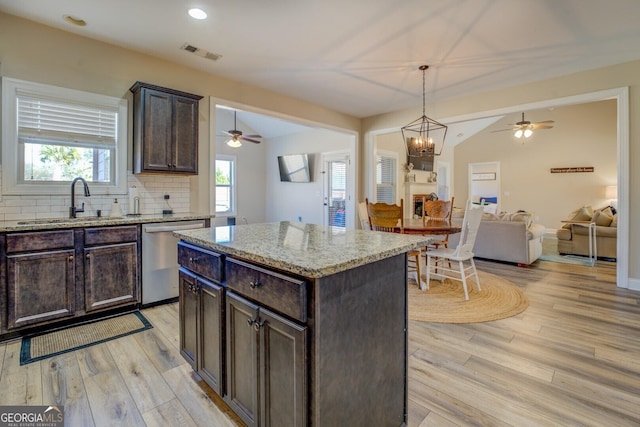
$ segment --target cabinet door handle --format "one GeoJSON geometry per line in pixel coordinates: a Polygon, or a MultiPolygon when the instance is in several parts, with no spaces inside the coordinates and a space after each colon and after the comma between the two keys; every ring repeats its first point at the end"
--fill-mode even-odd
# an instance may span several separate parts
{"type": "Polygon", "coordinates": [[[264,325],[265,321],[261,321],[256,320],[253,324],[253,327],[256,332],[259,332],[260,328],[264,325]]]}
{"type": "Polygon", "coordinates": [[[74,256],[72,255],[70,255],[68,259],[69,261],[73,261],[74,260],[74,256]]]}
{"type": "Polygon", "coordinates": [[[258,280],[254,281],[250,281],[250,283],[249,284],[252,289],[258,288],[258,287],[262,286],[262,283],[258,280]]]}
{"type": "Polygon", "coordinates": [[[199,258],[197,257],[189,257],[188,261],[190,262],[188,263],[194,264],[198,262],[199,260],[199,258]]]}
{"type": "Polygon", "coordinates": [[[256,332],[258,332],[265,322],[264,320],[261,321],[256,318],[257,319],[247,319],[248,326],[253,328],[256,332]]]}

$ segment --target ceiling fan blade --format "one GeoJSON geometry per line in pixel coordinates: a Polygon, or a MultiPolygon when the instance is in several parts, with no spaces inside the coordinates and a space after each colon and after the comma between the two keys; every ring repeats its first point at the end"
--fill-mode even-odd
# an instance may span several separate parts
{"type": "Polygon", "coordinates": [[[545,129],[549,129],[553,128],[553,126],[547,125],[534,125],[533,128],[535,130],[545,129]]]}
{"type": "Polygon", "coordinates": [[[216,136],[233,136],[232,134],[226,131],[220,131],[220,133],[216,136]]]}
{"type": "Polygon", "coordinates": [[[244,141],[247,141],[258,144],[262,142],[260,141],[245,137],[246,136],[240,136],[239,138],[244,141]]]}
{"type": "Polygon", "coordinates": [[[549,124],[556,123],[552,120],[546,120],[544,121],[540,121],[533,123],[536,124],[549,124]]]}
{"type": "Polygon", "coordinates": [[[262,138],[262,136],[260,135],[255,134],[253,135],[243,135],[243,136],[251,138],[262,138]]]}
{"type": "Polygon", "coordinates": [[[502,129],[500,130],[496,130],[490,132],[492,133],[499,132],[510,131],[514,131],[514,129],[502,129]]]}

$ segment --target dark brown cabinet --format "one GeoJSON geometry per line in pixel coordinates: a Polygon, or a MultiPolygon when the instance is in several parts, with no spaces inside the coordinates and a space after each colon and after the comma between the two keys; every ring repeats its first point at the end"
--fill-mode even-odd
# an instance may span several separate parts
{"type": "Polygon", "coordinates": [[[182,266],[179,271],[180,345],[180,351],[182,355],[213,390],[221,396],[224,394],[224,324],[225,294],[224,289],[220,282],[223,277],[223,256],[209,251],[200,250],[193,246],[180,243],[178,249],[178,256],[179,262],[182,266]]]}
{"type": "Polygon", "coordinates": [[[74,232],[70,230],[35,233],[12,234],[6,235],[7,267],[7,330],[74,316],[76,309],[75,291],[76,287],[75,277],[74,232]]]}
{"type": "Polygon", "coordinates": [[[0,285],[0,289],[6,289],[7,298],[0,305],[7,320],[0,329],[0,333],[48,324],[104,310],[135,305],[139,303],[140,276],[139,225],[126,226],[94,227],[6,234],[2,236],[4,255],[2,268],[6,273],[6,280],[0,285]]]}
{"type": "Polygon", "coordinates": [[[224,305],[224,292],[222,287],[197,276],[183,268],[179,270],[180,294],[179,300],[181,325],[180,332],[180,351],[183,357],[190,363],[192,367],[219,395],[223,394],[222,388],[223,368],[223,337],[222,324],[224,305]]]}
{"type": "Polygon", "coordinates": [[[85,312],[89,312],[138,302],[139,279],[138,274],[138,226],[121,226],[119,227],[109,227],[87,228],[84,232],[85,243],[84,248],[84,272],[85,312]]]}
{"type": "Polygon", "coordinates": [[[248,426],[306,426],[307,396],[306,344],[307,328],[290,321],[261,306],[255,304],[232,292],[227,292],[227,362],[226,366],[227,390],[226,401],[248,426]]]}
{"type": "Polygon", "coordinates": [[[198,313],[199,297],[197,277],[193,274],[182,268],[179,271],[179,302],[180,324],[180,351],[182,355],[192,367],[192,369],[197,370],[198,338],[198,323],[199,317],[198,313]]]}
{"type": "Polygon", "coordinates": [[[135,173],[153,172],[157,173],[186,174],[194,175],[198,173],[197,165],[198,161],[198,106],[201,96],[140,82],[136,82],[130,89],[134,96],[133,102],[134,114],[133,169],[135,173]]]}
{"type": "MultiPolygon", "coordinates": [[[[203,344],[212,336],[214,348],[221,348],[224,355],[223,391],[221,395],[230,408],[249,426],[370,426],[398,427],[407,424],[407,257],[404,253],[316,277],[299,274],[292,269],[283,270],[279,251],[271,256],[272,240],[261,246],[254,236],[277,230],[269,224],[244,227],[228,247],[212,240],[210,245],[199,236],[193,239],[185,233],[178,247],[179,259],[184,271],[195,278],[183,283],[184,288],[195,286],[201,296],[200,275],[217,275],[225,303],[222,342],[217,336],[198,328],[206,322],[194,320],[192,313],[202,312],[202,302],[186,297],[181,302],[181,347],[199,356],[203,344]],[[254,228],[256,233],[248,232],[243,240],[239,235],[254,228]],[[251,256],[239,258],[243,250],[251,256]]],[[[212,320],[207,322],[216,332],[218,323],[212,320]]]]}

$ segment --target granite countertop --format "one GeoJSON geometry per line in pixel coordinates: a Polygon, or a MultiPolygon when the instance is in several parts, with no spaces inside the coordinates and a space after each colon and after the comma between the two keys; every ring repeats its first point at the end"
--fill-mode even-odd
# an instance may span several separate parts
{"type": "Polygon", "coordinates": [[[225,226],[173,232],[182,240],[233,256],[306,277],[317,278],[326,276],[390,257],[424,246],[432,240],[430,237],[348,229],[301,223],[279,222],[271,223],[225,226]]]}
{"type": "Polygon", "coordinates": [[[0,221],[0,232],[6,232],[29,231],[79,228],[97,226],[105,226],[164,222],[177,221],[199,220],[212,218],[212,215],[205,214],[185,213],[167,214],[154,214],[128,215],[120,217],[111,217],[107,216],[101,217],[90,216],[84,217],[79,215],[76,219],[68,218],[30,219],[18,221],[0,221]]]}

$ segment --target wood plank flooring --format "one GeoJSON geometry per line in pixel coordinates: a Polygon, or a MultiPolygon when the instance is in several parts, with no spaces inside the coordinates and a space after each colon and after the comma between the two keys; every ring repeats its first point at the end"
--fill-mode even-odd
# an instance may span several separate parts
{"type": "MultiPolygon", "coordinates": [[[[505,277],[524,290],[530,302],[529,308],[518,316],[494,322],[461,325],[409,322],[409,426],[640,426],[640,293],[615,288],[615,264],[599,262],[595,268],[538,261],[528,269],[505,264],[477,261],[481,270],[505,277]]],[[[177,303],[142,310],[155,328],[113,341],[19,367],[19,340],[0,343],[0,405],[24,405],[63,404],[68,426],[227,426],[242,425],[206,384],[199,379],[178,353],[178,312],[177,303]]]]}

